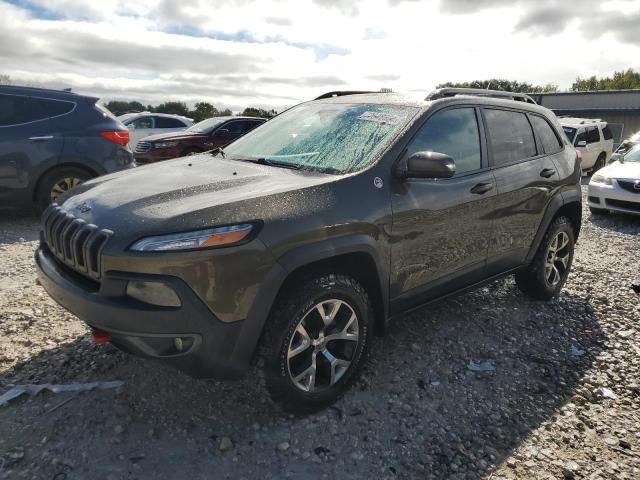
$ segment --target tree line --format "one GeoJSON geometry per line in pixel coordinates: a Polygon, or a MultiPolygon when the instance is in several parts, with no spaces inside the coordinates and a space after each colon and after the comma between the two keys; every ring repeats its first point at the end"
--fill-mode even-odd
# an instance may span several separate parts
{"type": "MultiPolygon", "coordinates": [[[[156,106],[148,105],[145,106],[141,103],[137,101],[124,101],[114,100],[105,103],[104,106],[117,116],[126,113],[146,111],[156,113],[162,113],[179,115],[191,118],[196,122],[204,120],[208,118],[220,116],[229,116],[233,115],[232,111],[228,108],[220,110],[213,105],[207,102],[196,102],[193,109],[190,109],[185,102],[165,102],[156,106]]],[[[238,115],[256,117],[271,118],[278,113],[274,110],[269,110],[251,107],[247,107],[238,115]]]]}

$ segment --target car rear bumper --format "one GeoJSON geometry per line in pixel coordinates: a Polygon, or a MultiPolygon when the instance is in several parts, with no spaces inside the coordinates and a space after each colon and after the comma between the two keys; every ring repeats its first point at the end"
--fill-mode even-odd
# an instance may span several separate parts
{"type": "Polygon", "coordinates": [[[640,214],[640,191],[637,193],[630,192],[620,187],[614,179],[613,185],[609,185],[597,183],[590,183],[588,189],[588,203],[590,207],[598,209],[603,209],[633,214],[640,214]]]}
{"type": "Polygon", "coordinates": [[[148,275],[114,272],[105,273],[100,283],[89,281],[62,264],[44,246],[38,249],[35,254],[38,278],[41,284],[54,300],[92,327],[111,334],[113,344],[124,351],[140,356],[160,359],[195,377],[212,377],[222,379],[238,379],[246,372],[256,338],[246,337],[254,331],[246,328],[247,321],[221,322],[182,279],[164,275],[148,275]],[[177,293],[183,304],[179,307],[164,307],[148,304],[126,296],[126,286],[129,280],[147,280],[165,283],[177,293]]]}

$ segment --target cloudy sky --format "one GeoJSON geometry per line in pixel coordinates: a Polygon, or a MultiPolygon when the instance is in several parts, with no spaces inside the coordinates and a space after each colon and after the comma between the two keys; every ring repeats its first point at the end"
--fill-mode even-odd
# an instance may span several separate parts
{"type": "Polygon", "coordinates": [[[561,0],[191,0],[0,0],[0,73],[9,75],[14,82],[69,88],[109,99],[134,99],[155,104],[164,100],[205,101],[239,110],[248,105],[281,108],[335,89],[378,89],[385,86],[421,97],[440,82],[501,77],[538,84],[553,83],[568,89],[576,76],[604,75],[626,68],[640,69],[640,0],[561,0]]]}

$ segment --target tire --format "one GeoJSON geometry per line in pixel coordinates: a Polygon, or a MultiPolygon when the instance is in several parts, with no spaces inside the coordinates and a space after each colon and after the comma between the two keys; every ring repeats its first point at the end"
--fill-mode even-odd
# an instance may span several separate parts
{"type": "Polygon", "coordinates": [[[536,299],[548,300],[558,295],[565,283],[569,273],[574,255],[575,237],[573,226],[567,217],[559,217],[551,223],[531,264],[524,270],[515,275],[516,283],[522,292],[536,299]],[[564,243],[566,239],[566,244],[554,252],[554,248],[564,243]],[[547,260],[553,255],[554,261],[547,264],[547,260]]]}
{"type": "Polygon", "coordinates": [[[39,211],[44,211],[48,205],[60,197],[64,193],[71,188],[93,177],[90,173],[82,169],[74,167],[61,167],[46,173],[39,181],[36,192],[36,205],[39,211]]]}
{"type": "Polygon", "coordinates": [[[595,172],[606,166],[606,155],[605,153],[601,153],[597,159],[591,171],[592,176],[595,172]]]}
{"type": "Polygon", "coordinates": [[[372,307],[367,293],[359,283],[349,276],[338,274],[324,274],[308,280],[290,292],[274,307],[263,338],[262,351],[267,389],[273,401],[281,405],[284,410],[294,413],[309,413],[320,410],[336,401],[354,380],[369,351],[371,323],[373,316],[372,307]],[[341,337],[326,341],[322,335],[341,337]],[[320,307],[325,314],[325,321],[320,312],[320,307]]]}
{"type": "Polygon", "coordinates": [[[592,207],[589,207],[590,213],[593,215],[605,215],[609,213],[609,211],[605,209],[596,208],[592,207]]]}

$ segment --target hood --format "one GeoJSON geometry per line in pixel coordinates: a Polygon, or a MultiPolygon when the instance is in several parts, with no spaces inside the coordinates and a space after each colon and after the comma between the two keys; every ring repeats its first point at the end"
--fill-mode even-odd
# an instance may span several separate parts
{"type": "Polygon", "coordinates": [[[174,132],[162,133],[153,135],[145,137],[141,140],[148,141],[176,141],[186,139],[192,140],[192,139],[200,137],[205,138],[210,137],[206,134],[204,134],[193,132],[178,131],[174,132]]]}
{"type": "Polygon", "coordinates": [[[640,179],[640,162],[632,162],[628,161],[623,163],[616,161],[597,172],[597,173],[605,175],[612,178],[640,179]]]}
{"type": "Polygon", "coordinates": [[[228,160],[206,154],[202,154],[162,162],[119,172],[90,180],[73,189],[62,205],[63,209],[88,222],[113,231],[118,235],[140,236],[144,234],[177,232],[220,225],[293,216],[317,209],[331,200],[330,189],[323,189],[322,185],[339,180],[342,176],[299,171],[256,164],[244,161],[228,160]]]}

